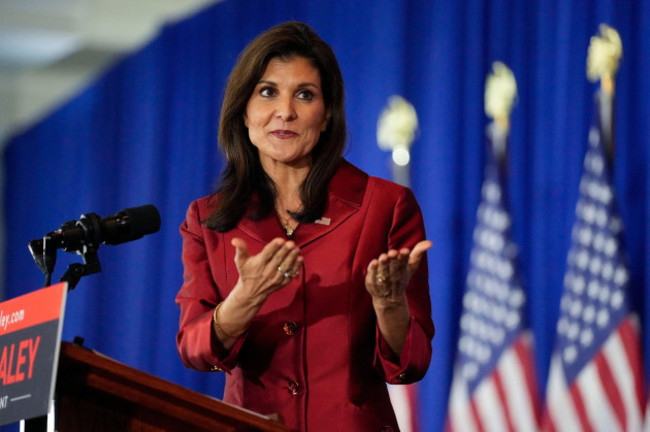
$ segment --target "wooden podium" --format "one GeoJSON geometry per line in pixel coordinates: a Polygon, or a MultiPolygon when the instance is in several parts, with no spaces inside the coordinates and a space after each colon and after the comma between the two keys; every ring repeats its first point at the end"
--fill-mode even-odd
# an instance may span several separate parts
{"type": "Polygon", "coordinates": [[[155,431],[247,431],[289,432],[288,428],[272,419],[204,395],[127,366],[95,352],[74,344],[63,342],[61,348],[55,398],[55,429],[60,432],[93,431],[97,432],[134,431],[144,432],[155,431]]]}

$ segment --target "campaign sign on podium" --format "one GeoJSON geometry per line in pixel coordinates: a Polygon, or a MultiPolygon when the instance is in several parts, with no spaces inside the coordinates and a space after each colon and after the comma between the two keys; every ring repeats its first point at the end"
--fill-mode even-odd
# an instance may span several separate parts
{"type": "Polygon", "coordinates": [[[22,420],[47,415],[54,390],[67,288],[67,283],[59,283],[4,302],[0,304],[0,426],[22,420]]]}

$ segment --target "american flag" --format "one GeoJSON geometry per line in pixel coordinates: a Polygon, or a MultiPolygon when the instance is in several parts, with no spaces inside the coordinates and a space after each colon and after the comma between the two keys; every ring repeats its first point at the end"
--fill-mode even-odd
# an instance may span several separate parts
{"type": "Polygon", "coordinates": [[[518,274],[517,265],[517,248],[510,236],[511,218],[506,204],[502,168],[503,164],[498,164],[490,150],[481,193],[481,202],[478,209],[466,289],[463,298],[463,311],[461,315],[457,357],[455,364],[445,429],[449,431],[469,432],[474,431],[538,431],[538,394],[532,352],[532,336],[524,327],[523,313],[526,299],[518,274]]]}
{"type": "Polygon", "coordinates": [[[566,271],[554,352],[552,356],[547,389],[547,405],[543,421],[543,431],[641,431],[643,426],[642,402],[643,396],[639,334],[637,321],[630,313],[626,294],[629,278],[621,242],[622,223],[616,208],[615,196],[610,177],[608,160],[606,159],[599,116],[595,116],[597,121],[589,132],[589,148],[585,157],[566,271]]]}
{"type": "Polygon", "coordinates": [[[418,414],[418,383],[404,385],[388,385],[389,394],[397,419],[400,432],[419,432],[420,428],[420,424],[418,414]]]}

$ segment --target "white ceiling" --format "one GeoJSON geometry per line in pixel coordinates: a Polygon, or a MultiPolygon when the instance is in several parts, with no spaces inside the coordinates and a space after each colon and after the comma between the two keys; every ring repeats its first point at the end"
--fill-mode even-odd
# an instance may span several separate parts
{"type": "Polygon", "coordinates": [[[0,0],[0,143],[5,141],[6,137],[32,124],[58,106],[117,58],[143,45],[156,35],[162,24],[181,19],[221,0],[0,0]]]}

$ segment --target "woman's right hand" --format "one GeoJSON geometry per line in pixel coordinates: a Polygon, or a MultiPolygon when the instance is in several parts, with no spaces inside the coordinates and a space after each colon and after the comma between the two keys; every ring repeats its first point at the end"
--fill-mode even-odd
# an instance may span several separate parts
{"type": "Polygon", "coordinates": [[[270,294],[280,289],[289,283],[291,279],[299,275],[303,260],[298,247],[294,242],[277,238],[268,243],[261,252],[255,255],[250,254],[246,242],[239,238],[235,238],[230,242],[236,249],[234,261],[239,274],[239,279],[230,294],[216,307],[213,317],[213,328],[224,347],[228,350],[233,346],[237,338],[246,331],[251,322],[270,294]]]}
{"type": "Polygon", "coordinates": [[[293,278],[298,276],[303,262],[299,247],[292,241],[288,241],[281,238],[275,238],[265,246],[261,252],[256,255],[250,255],[246,242],[240,238],[234,238],[230,243],[237,249],[234,260],[239,274],[239,279],[235,288],[239,295],[245,296],[250,301],[263,303],[269,295],[289,283],[293,278]]]}

